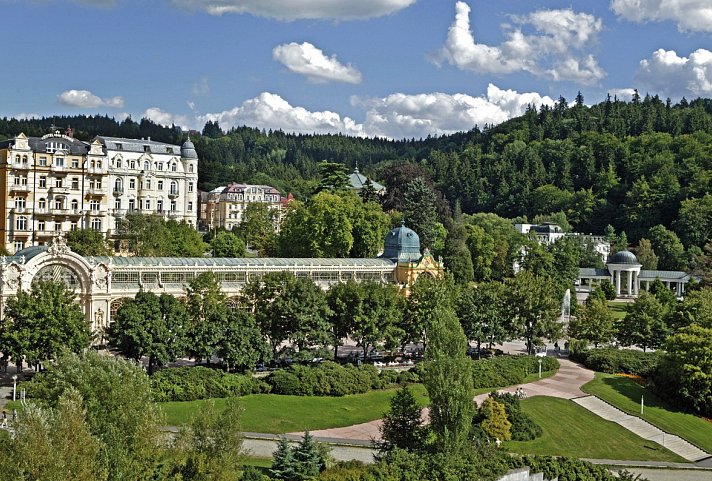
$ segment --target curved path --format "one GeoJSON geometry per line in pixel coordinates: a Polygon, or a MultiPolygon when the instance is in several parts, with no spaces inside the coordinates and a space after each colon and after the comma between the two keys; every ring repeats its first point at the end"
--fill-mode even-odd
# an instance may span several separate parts
{"type": "MultiPolygon", "coordinates": [[[[579,389],[584,384],[593,379],[595,373],[563,357],[560,361],[560,368],[554,376],[530,383],[512,386],[501,390],[501,392],[513,392],[519,387],[523,388],[528,396],[541,395],[569,399],[587,395],[579,389]]],[[[350,441],[363,443],[373,440],[380,440],[380,433],[381,419],[368,422],[344,427],[311,431],[311,435],[324,440],[333,439],[345,442],[350,441]]],[[[485,393],[474,398],[479,405],[489,394],[485,393]]],[[[427,418],[428,409],[423,409],[423,417],[427,418]]],[[[299,435],[302,433],[289,433],[299,435]]]]}

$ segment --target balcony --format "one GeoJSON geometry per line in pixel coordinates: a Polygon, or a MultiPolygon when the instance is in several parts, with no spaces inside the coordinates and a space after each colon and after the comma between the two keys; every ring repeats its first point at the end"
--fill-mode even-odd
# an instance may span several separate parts
{"type": "Polygon", "coordinates": [[[103,196],[106,194],[105,193],[104,189],[95,187],[93,188],[91,187],[86,190],[86,195],[91,196],[103,196]]]}
{"type": "Polygon", "coordinates": [[[57,175],[65,175],[69,172],[66,171],[68,170],[66,166],[53,165],[51,168],[52,173],[56,174],[57,175]]]}
{"type": "Polygon", "coordinates": [[[77,217],[83,215],[84,212],[82,210],[78,209],[67,209],[67,214],[65,214],[69,216],[73,216],[77,217]]]}
{"type": "Polygon", "coordinates": [[[13,213],[18,215],[23,214],[27,214],[29,211],[29,209],[25,207],[14,207],[12,210],[13,213]]]}
{"type": "Polygon", "coordinates": [[[90,167],[85,171],[90,175],[104,175],[108,174],[108,169],[105,167],[90,167]]]}
{"type": "Polygon", "coordinates": [[[27,185],[14,185],[14,184],[10,186],[10,191],[16,193],[29,193],[31,188],[27,185]]]}
{"type": "Polygon", "coordinates": [[[102,210],[88,210],[86,213],[90,216],[103,216],[107,214],[107,212],[102,210]]]}
{"type": "Polygon", "coordinates": [[[27,170],[31,169],[31,164],[28,162],[14,162],[10,163],[9,167],[14,170],[27,170]]]}
{"type": "Polygon", "coordinates": [[[170,190],[168,193],[168,197],[173,199],[178,197],[179,195],[179,191],[177,190],[170,190]]]}
{"type": "Polygon", "coordinates": [[[119,218],[125,217],[127,213],[127,210],[125,209],[114,209],[113,214],[114,217],[119,218]]]}
{"type": "Polygon", "coordinates": [[[123,187],[114,187],[113,190],[113,195],[116,197],[121,196],[124,194],[124,190],[123,187]]]}
{"type": "Polygon", "coordinates": [[[69,195],[70,191],[69,187],[59,186],[54,186],[49,189],[50,194],[55,195],[69,195]]]}
{"type": "Polygon", "coordinates": [[[168,218],[174,219],[182,217],[182,213],[178,211],[169,211],[168,216],[170,217],[168,218]]]}

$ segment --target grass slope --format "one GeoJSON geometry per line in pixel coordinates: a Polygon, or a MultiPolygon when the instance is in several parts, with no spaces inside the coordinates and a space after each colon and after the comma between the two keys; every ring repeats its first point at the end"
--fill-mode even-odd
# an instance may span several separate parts
{"type": "Polygon", "coordinates": [[[596,373],[595,378],[583,386],[582,390],[587,393],[592,394],[606,401],[627,413],[639,416],[652,424],[669,433],[678,435],[708,452],[712,454],[712,422],[691,414],[680,411],[670,406],[654,395],[651,391],[627,378],[610,374],[596,373]],[[640,410],[641,395],[644,396],[644,412],[641,417],[640,410]]]}
{"type": "Polygon", "coordinates": [[[522,408],[544,431],[543,436],[532,441],[511,441],[504,443],[505,448],[516,453],[619,460],[643,460],[685,462],[685,460],[655,443],[644,440],[613,422],[606,421],[569,400],[540,396],[536,396],[522,401],[522,408]]]}
{"type": "MultiPolygon", "coordinates": [[[[243,396],[242,401],[245,409],[242,418],[242,431],[257,432],[278,434],[298,431],[323,429],[353,425],[381,418],[390,405],[390,400],[396,389],[372,391],[364,394],[337,397],[293,396],[266,394],[243,396]]],[[[184,425],[207,401],[193,401],[191,402],[173,402],[161,403],[169,425],[184,425]]],[[[424,406],[428,403],[423,385],[413,385],[412,389],[420,404],[424,406]]],[[[213,399],[216,409],[220,410],[225,405],[225,399],[213,399]]]]}

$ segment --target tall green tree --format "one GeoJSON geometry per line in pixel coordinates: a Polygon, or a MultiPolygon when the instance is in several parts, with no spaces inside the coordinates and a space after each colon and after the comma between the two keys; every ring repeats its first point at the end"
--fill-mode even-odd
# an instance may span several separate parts
{"type": "Polygon", "coordinates": [[[560,311],[561,300],[557,298],[557,285],[549,279],[535,276],[527,271],[521,271],[513,278],[505,283],[507,290],[507,302],[509,317],[516,327],[518,333],[526,340],[528,354],[534,354],[534,340],[541,337],[547,337],[552,340],[559,337],[561,326],[557,321],[560,311]]]}
{"type": "Polygon", "coordinates": [[[348,173],[345,165],[338,162],[329,162],[324,160],[318,164],[319,178],[319,184],[315,192],[315,194],[320,192],[327,191],[331,192],[345,190],[349,187],[348,173]]]}
{"type": "Polygon", "coordinates": [[[275,220],[278,214],[276,210],[270,208],[267,203],[255,202],[250,202],[245,208],[242,222],[238,225],[238,230],[244,238],[249,247],[257,250],[260,255],[265,255],[275,249],[276,236],[275,229],[275,220]]]}
{"type": "Polygon", "coordinates": [[[256,322],[253,314],[240,309],[236,309],[228,312],[226,321],[216,353],[223,361],[229,370],[247,371],[255,366],[258,361],[269,359],[270,349],[256,322]]]}
{"type": "Polygon", "coordinates": [[[683,243],[688,246],[697,246],[701,247],[712,238],[712,194],[706,193],[703,197],[683,200],[680,205],[678,218],[675,224],[675,229],[683,243]]]}
{"type": "Polygon", "coordinates": [[[407,184],[404,195],[403,206],[403,214],[407,226],[412,229],[419,235],[422,247],[436,249],[439,243],[443,242],[445,238],[438,238],[438,218],[436,208],[436,195],[422,178],[419,177],[412,180],[407,184]]]}
{"type": "Polygon", "coordinates": [[[664,225],[656,225],[647,232],[653,249],[659,260],[659,268],[663,270],[681,270],[685,268],[685,264],[684,247],[675,233],[669,230],[664,225]]]}
{"type": "Polygon", "coordinates": [[[227,299],[220,286],[213,272],[204,272],[195,277],[186,288],[186,302],[190,322],[187,327],[187,348],[189,355],[198,361],[206,360],[209,364],[221,339],[221,334],[227,319],[227,299]]]}
{"type": "Polygon", "coordinates": [[[403,385],[390,400],[390,409],[384,416],[380,429],[382,440],[377,446],[379,452],[379,456],[383,457],[394,449],[401,449],[414,452],[422,452],[426,446],[428,431],[422,420],[422,410],[408,385],[403,385]]]}
{"type": "Polygon", "coordinates": [[[108,246],[104,235],[100,232],[93,229],[76,229],[68,232],[66,236],[66,242],[72,251],[82,256],[108,256],[112,255],[112,251],[108,246]]]}
{"type": "Polygon", "coordinates": [[[246,252],[245,242],[233,232],[229,231],[218,231],[210,242],[213,257],[226,257],[237,258],[244,257],[246,252]]]}
{"type": "Polygon", "coordinates": [[[35,280],[29,292],[18,290],[17,295],[9,298],[6,304],[3,317],[0,321],[0,348],[4,354],[20,364],[25,359],[30,365],[37,365],[56,358],[64,350],[79,352],[89,347],[92,337],[90,324],[75,299],[77,295],[62,282],[35,280]]]}
{"type": "Polygon", "coordinates": [[[506,292],[505,287],[501,282],[494,281],[481,283],[476,286],[462,288],[458,296],[456,311],[468,340],[477,341],[478,357],[482,343],[494,344],[509,341],[509,334],[512,330],[509,324],[508,312],[506,304],[506,292]]]}
{"type": "Polygon", "coordinates": [[[150,292],[140,291],[135,297],[124,302],[117,312],[107,333],[109,345],[115,348],[123,355],[138,362],[142,357],[148,356],[148,373],[152,374],[156,367],[165,365],[184,353],[186,340],[185,331],[188,324],[188,315],[184,303],[173,296],[164,293],[160,297],[150,292]]]}
{"type": "Polygon", "coordinates": [[[645,351],[650,348],[656,349],[662,347],[668,332],[664,319],[664,307],[652,294],[642,291],[635,302],[626,307],[626,316],[618,323],[617,332],[617,338],[623,346],[638,346],[645,351]]]}
{"type": "Polygon", "coordinates": [[[638,260],[641,264],[643,270],[657,270],[659,259],[654,250],[651,242],[647,239],[643,238],[639,241],[638,246],[635,250],[635,254],[638,260]]]}
{"type": "Polygon", "coordinates": [[[614,316],[605,299],[590,297],[587,301],[579,310],[577,315],[569,321],[568,332],[570,337],[587,341],[597,347],[601,344],[605,344],[612,341],[615,333],[614,324],[614,316]]]}

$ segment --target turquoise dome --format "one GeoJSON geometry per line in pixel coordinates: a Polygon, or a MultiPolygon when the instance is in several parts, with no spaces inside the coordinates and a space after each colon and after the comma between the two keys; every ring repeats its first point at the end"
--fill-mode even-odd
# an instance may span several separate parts
{"type": "Polygon", "coordinates": [[[405,227],[404,223],[399,227],[391,230],[387,235],[385,239],[384,252],[380,257],[390,259],[396,262],[414,262],[419,260],[422,256],[420,250],[420,242],[418,234],[412,229],[405,227]]]}

